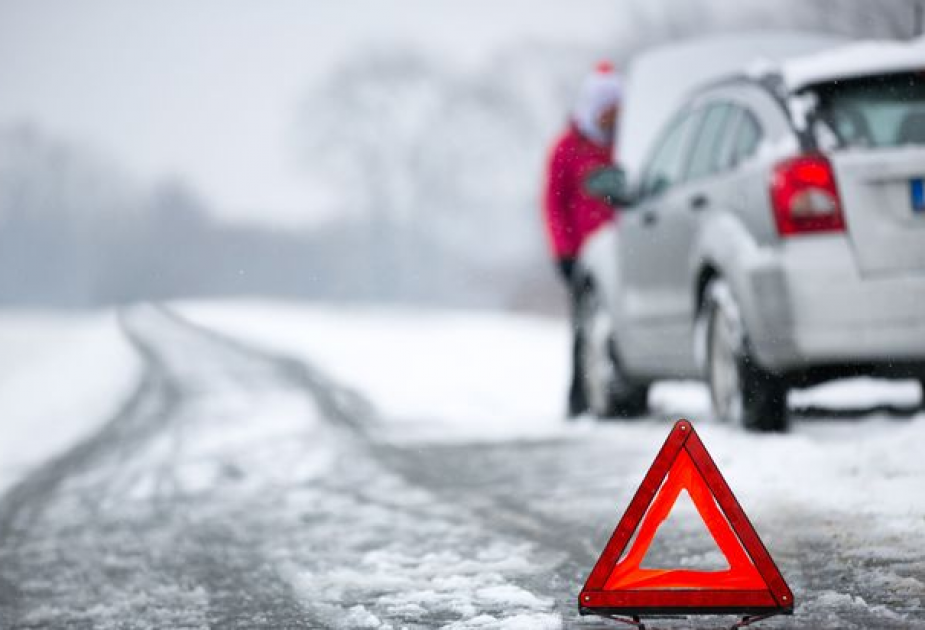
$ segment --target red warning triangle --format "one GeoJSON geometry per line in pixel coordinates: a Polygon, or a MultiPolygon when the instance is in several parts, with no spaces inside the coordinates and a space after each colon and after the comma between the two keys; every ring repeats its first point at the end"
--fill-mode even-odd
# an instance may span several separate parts
{"type": "Polygon", "coordinates": [[[750,615],[791,612],[794,604],[792,593],[738,502],[690,423],[683,420],[677,422],[649,470],[590,575],[579,597],[579,609],[582,614],[612,615],[741,613],[750,615]],[[682,490],[687,491],[700,516],[726,560],[729,567],[719,570],[657,569],[640,566],[660,526],[669,515],[682,490]]]}

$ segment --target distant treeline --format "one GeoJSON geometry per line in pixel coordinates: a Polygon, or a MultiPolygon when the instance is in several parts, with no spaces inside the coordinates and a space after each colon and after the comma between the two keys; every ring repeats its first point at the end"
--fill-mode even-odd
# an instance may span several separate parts
{"type": "Polygon", "coordinates": [[[584,67],[584,53],[525,46],[496,63],[490,75],[456,72],[427,61],[422,54],[385,51],[348,58],[329,80],[311,90],[298,108],[293,132],[306,180],[326,189],[333,206],[323,210],[336,218],[312,230],[278,230],[223,222],[181,181],[168,181],[148,190],[129,181],[119,166],[87,149],[55,139],[28,125],[0,130],[0,304],[81,306],[204,295],[260,295],[332,300],[405,302],[514,308],[550,308],[558,303],[551,267],[547,260],[538,197],[546,146],[565,119],[569,96],[584,67]]]}
{"type": "Polygon", "coordinates": [[[543,269],[519,270],[514,260],[501,267],[487,256],[490,246],[470,259],[419,226],[390,219],[372,219],[354,214],[311,230],[279,230],[219,221],[183,182],[165,182],[149,190],[133,186],[115,166],[80,149],[50,139],[29,126],[0,129],[0,305],[78,307],[197,296],[253,295],[337,301],[417,302],[451,305],[542,308],[543,295],[550,296],[543,269]],[[535,291],[528,286],[537,277],[535,291]]]}

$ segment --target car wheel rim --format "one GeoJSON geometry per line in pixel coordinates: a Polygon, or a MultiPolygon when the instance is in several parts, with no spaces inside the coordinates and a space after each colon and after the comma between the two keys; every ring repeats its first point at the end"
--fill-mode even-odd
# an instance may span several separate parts
{"type": "Polygon", "coordinates": [[[740,369],[740,350],[739,346],[741,335],[736,318],[729,313],[721,306],[717,305],[713,318],[713,324],[711,332],[709,353],[710,359],[710,379],[711,393],[716,413],[722,419],[741,423],[743,415],[742,384],[740,369]]]}
{"type": "Polygon", "coordinates": [[[582,374],[589,406],[595,414],[600,415],[606,412],[610,389],[614,376],[614,367],[610,352],[611,332],[607,314],[600,306],[595,294],[589,292],[585,297],[582,322],[582,336],[584,345],[582,355],[582,374]]]}

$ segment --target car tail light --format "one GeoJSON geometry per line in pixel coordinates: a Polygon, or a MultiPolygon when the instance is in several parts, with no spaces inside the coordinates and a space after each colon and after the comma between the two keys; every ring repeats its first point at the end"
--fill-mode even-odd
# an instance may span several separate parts
{"type": "Polygon", "coordinates": [[[789,159],[777,164],[774,169],[770,189],[772,205],[779,234],[784,237],[808,233],[845,231],[845,223],[841,203],[830,162],[823,155],[805,155],[789,159]]]}

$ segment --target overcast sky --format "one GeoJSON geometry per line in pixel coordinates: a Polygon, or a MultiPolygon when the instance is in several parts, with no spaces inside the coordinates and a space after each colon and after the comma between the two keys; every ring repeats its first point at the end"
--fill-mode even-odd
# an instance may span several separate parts
{"type": "Polygon", "coordinates": [[[56,137],[90,146],[111,157],[144,184],[178,173],[227,217],[266,218],[274,222],[309,221],[318,216],[320,204],[297,171],[290,135],[297,99],[342,56],[372,44],[410,44],[462,64],[477,64],[521,38],[604,43],[617,21],[613,0],[541,2],[534,0],[339,0],[322,3],[305,0],[160,0],[148,2],[117,0],[0,0],[0,125],[28,121],[56,137]]]}

